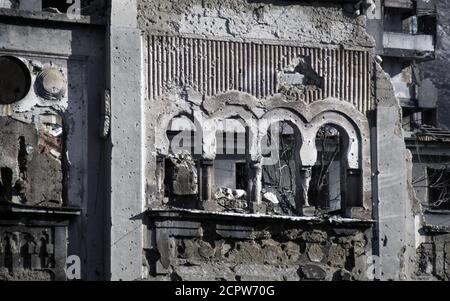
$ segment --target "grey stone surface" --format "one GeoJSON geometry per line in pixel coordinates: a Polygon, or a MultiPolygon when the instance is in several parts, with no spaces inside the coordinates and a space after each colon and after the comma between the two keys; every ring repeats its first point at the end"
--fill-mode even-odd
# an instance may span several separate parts
{"type": "MultiPolygon", "coordinates": [[[[357,227],[351,233],[335,234],[335,228],[326,224],[325,220],[315,226],[309,226],[305,224],[287,225],[280,221],[250,221],[243,217],[237,217],[233,220],[227,220],[217,214],[214,222],[201,221],[202,233],[191,237],[177,235],[175,231],[167,231],[167,228],[154,228],[157,240],[152,242],[151,247],[165,253],[164,256],[152,258],[147,256],[151,271],[156,269],[158,273],[150,273],[148,280],[161,280],[165,277],[181,280],[216,280],[220,279],[247,280],[290,280],[294,281],[303,280],[329,280],[337,278],[367,280],[366,272],[368,268],[367,263],[370,257],[371,246],[361,242],[370,241],[371,237],[370,230],[357,227]],[[234,230],[249,234],[249,236],[231,235],[224,238],[216,228],[229,231],[234,230]],[[244,221],[247,226],[233,226],[244,221]],[[218,266],[223,267],[219,272],[218,266]]],[[[171,223],[175,227],[184,228],[194,221],[201,220],[200,216],[183,217],[183,222],[171,223]]]]}
{"type": "Polygon", "coordinates": [[[326,271],[321,267],[317,265],[315,265],[309,264],[302,267],[301,268],[301,272],[303,277],[308,280],[325,280],[326,276],[326,271]]]}

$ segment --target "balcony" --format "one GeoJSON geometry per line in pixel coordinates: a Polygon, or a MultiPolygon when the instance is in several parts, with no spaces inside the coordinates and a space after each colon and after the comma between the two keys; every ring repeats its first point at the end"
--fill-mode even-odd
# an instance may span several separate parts
{"type": "Polygon", "coordinates": [[[433,35],[414,35],[405,33],[389,32],[383,32],[383,41],[384,55],[392,57],[401,57],[419,59],[428,59],[434,57],[435,48],[434,43],[434,39],[433,35]]]}

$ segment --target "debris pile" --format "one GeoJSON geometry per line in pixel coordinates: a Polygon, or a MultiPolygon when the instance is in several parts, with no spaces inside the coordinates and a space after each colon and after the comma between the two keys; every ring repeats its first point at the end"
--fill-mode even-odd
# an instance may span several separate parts
{"type": "Polygon", "coordinates": [[[218,188],[214,196],[220,207],[224,208],[225,211],[244,212],[248,211],[247,194],[245,190],[237,189],[225,188],[221,187],[223,188],[218,188]]]}
{"type": "Polygon", "coordinates": [[[187,196],[196,195],[198,192],[198,177],[196,163],[190,154],[172,154],[168,156],[169,162],[171,162],[170,174],[172,193],[178,196],[187,196]]]}

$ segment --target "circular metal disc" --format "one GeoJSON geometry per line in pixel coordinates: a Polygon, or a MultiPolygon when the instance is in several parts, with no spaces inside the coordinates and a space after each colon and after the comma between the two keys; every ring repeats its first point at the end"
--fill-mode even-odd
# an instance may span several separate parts
{"type": "Polygon", "coordinates": [[[36,83],[36,90],[39,95],[45,99],[50,100],[57,100],[61,99],[64,95],[66,91],[66,81],[62,72],[55,68],[48,68],[43,71],[37,76],[36,83]]]}

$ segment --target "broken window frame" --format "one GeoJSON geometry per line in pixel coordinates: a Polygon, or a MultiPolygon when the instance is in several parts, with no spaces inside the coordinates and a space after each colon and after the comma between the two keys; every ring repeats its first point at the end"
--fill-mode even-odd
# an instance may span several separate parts
{"type": "MultiPolygon", "coordinates": [[[[172,148],[173,146],[173,140],[179,133],[185,136],[180,138],[183,139],[183,145],[179,154],[189,154],[196,163],[197,168],[198,180],[201,176],[201,156],[197,155],[197,149],[199,141],[198,138],[201,137],[201,127],[196,119],[188,113],[182,112],[174,116],[169,120],[168,126],[164,134],[168,141],[169,142],[167,154],[158,154],[156,157],[156,197],[162,204],[166,204],[170,203],[170,195],[166,193],[167,189],[167,173],[166,169],[168,166],[167,161],[170,155],[176,154],[172,148]],[[172,124],[177,118],[186,118],[190,123],[191,129],[186,129],[174,131],[170,128],[172,124]],[[184,140],[186,137],[185,133],[190,133],[189,142],[189,146],[190,150],[183,149],[184,147],[184,140]]],[[[199,185],[198,189],[197,198],[201,197],[202,185],[200,180],[198,184],[199,185]]]]}
{"type": "MultiPolygon", "coordinates": [[[[279,205],[282,212],[292,212],[296,215],[300,212],[300,208],[303,204],[302,191],[301,186],[303,173],[302,172],[302,166],[298,164],[300,161],[300,151],[303,140],[301,132],[297,125],[293,122],[289,120],[279,120],[270,124],[268,130],[263,139],[263,143],[267,142],[267,149],[276,150],[276,161],[274,165],[263,165],[261,178],[263,191],[270,192],[276,191],[276,196],[280,195],[284,197],[282,201],[279,205]],[[286,168],[292,176],[289,180],[290,184],[290,190],[283,187],[282,170],[286,168]],[[278,164],[278,168],[275,169],[275,176],[271,178],[272,182],[266,181],[266,178],[275,164],[278,164]],[[289,190],[293,195],[293,203],[289,201],[288,196],[289,190]],[[285,139],[292,139],[292,144],[288,145],[284,145],[285,139]],[[286,127],[292,130],[292,134],[285,134],[286,127]],[[273,135],[278,135],[278,138],[273,139],[273,135]],[[278,169],[278,175],[276,170],[278,169]],[[273,182],[278,181],[278,183],[273,182]]],[[[263,157],[265,152],[262,149],[263,157]]]]}
{"type": "Polygon", "coordinates": [[[427,199],[430,209],[435,210],[450,211],[450,169],[445,167],[441,168],[433,168],[427,167],[426,171],[427,175],[427,199]]]}
{"type": "Polygon", "coordinates": [[[341,130],[331,124],[324,124],[319,129],[316,136],[316,147],[318,156],[318,159],[312,170],[311,181],[311,185],[308,192],[310,201],[313,202],[317,209],[321,210],[323,212],[331,213],[330,205],[332,201],[330,193],[330,182],[329,184],[330,170],[334,162],[339,162],[339,174],[338,178],[339,182],[339,196],[336,196],[339,200],[340,205],[337,211],[340,212],[342,208],[343,193],[345,189],[341,180],[345,180],[345,147],[342,137],[341,130]],[[327,131],[332,131],[336,131],[337,134],[330,138],[331,135],[327,135],[327,131]],[[329,150],[324,150],[329,147],[328,142],[331,142],[333,150],[329,154],[329,150]],[[316,170],[320,167],[318,178],[316,170]],[[320,147],[317,147],[317,142],[320,142],[320,147]],[[336,141],[331,141],[327,139],[338,140],[336,141]],[[325,197],[324,193],[326,193],[326,199],[322,199],[325,197]],[[326,157],[328,153],[331,157],[326,157]]]}

